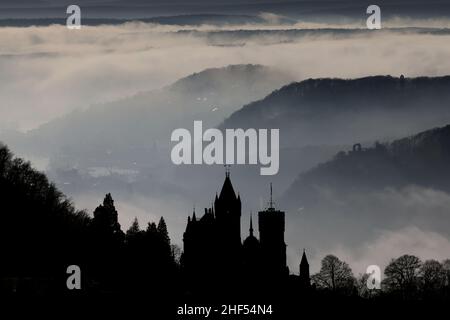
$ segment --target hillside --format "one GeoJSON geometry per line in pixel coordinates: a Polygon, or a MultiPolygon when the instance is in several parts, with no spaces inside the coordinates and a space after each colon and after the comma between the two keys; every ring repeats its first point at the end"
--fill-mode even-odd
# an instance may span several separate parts
{"type": "Polygon", "coordinates": [[[203,120],[205,125],[216,125],[242,105],[265,96],[276,88],[290,81],[289,76],[273,69],[258,65],[233,65],[229,67],[209,69],[190,75],[175,82],[174,84],[158,90],[144,92],[112,102],[81,109],[66,116],[52,121],[30,132],[18,143],[7,142],[17,150],[23,149],[47,156],[52,153],[71,152],[78,154],[96,152],[102,154],[112,149],[118,153],[127,153],[151,149],[161,141],[170,144],[170,133],[175,128],[191,126],[193,120],[203,120]]]}
{"type": "Polygon", "coordinates": [[[377,143],[372,147],[358,149],[357,145],[351,150],[347,152],[341,151],[331,160],[317,166],[313,169],[301,174],[287,192],[284,198],[291,203],[295,202],[314,205],[314,201],[319,201],[318,196],[314,191],[318,186],[330,188],[340,193],[349,193],[376,190],[381,190],[388,187],[403,187],[409,185],[416,185],[450,191],[450,125],[426,131],[416,135],[384,144],[377,143]]]}
{"type": "Polygon", "coordinates": [[[280,128],[282,145],[299,146],[311,144],[335,144],[352,143],[357,139],[361,141],[371,141],[398,138],[450,122],[450,111],[448,107],[450,100],[450,77],[397,78],[390,76],[376,76],[357,79],[312,79],[290,84],[274,92],[262,100],[250,103],[231,115],[221,126],[229,128],[243,127],[248,128],[280,128]]]}
{"type": "Polygon", "coordinates": [[[450,188],[450,125],[426,131],[409,137],[382,144],[376,143],[373,147],[355,146],[353,150],[340,152],[331,160],[301,174],[279,200],[288,215],[290,234],[300,234],[299,238],[312,244],[313,240],[326,239],[330,235],[338,233],[334,240],[339,243],[357,245],[359,241],[367,241],[383,232],[405,228],[415,228],[448,236],[450,228],[449,222],[450,188]]]}

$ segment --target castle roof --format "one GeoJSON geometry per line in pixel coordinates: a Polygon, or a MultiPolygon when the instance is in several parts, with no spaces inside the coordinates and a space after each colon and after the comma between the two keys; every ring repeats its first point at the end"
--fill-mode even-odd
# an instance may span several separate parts
{"type": "Polygon", "coordinates": [[[260,247],[259,246],[259,241],[254,235],[250,235],[244,240],[243,244],[244,248],[251,249],[260,247]]]}
{"type": "Polygon", "coordinates": [[[259,246],[259,242],[257,238],[253,235],[253,231],[252,215],[250,215],[250,221],[249,236],[244,240],[243,245],[246,248],[252,249],[257,247],[259,246]]]}
{"type": "Polygon", "coordinates": [[[300,264],[301,265],[309,266],[309,265],[306,255],[305,250],[303,250],[303,253],[300,264]]]}
{"type": "Polygon", "coordinates": [[[233,187],[230,179],[229,174],[227,174],[219,196],[219,200],[236,200],[236,194],[233,187]]]}

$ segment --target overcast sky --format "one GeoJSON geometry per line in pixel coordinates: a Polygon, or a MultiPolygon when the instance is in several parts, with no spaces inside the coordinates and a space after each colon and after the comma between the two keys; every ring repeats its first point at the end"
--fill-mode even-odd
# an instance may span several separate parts
{"type": "MultiPolygon", "coordinates": [[[[1,0],[0,5],[3,9],[0,13],[0,18],[37,17],[53,17],[64,16],[65,12],[60,9],[72,4],[77,4],[85,9],[85,15],[91,17],[127,18],[136,17],[149,17],[163,15],[170,15],[204,13],[247,14],[257,14],[261,12],[271,12],[286,15],[291,17],[322,16],[356,17],[364,13],[364,9],[371,3],[365,0],[322,0],[308,1],[302,0],[298,1],[268,0],[143,0],[78,0],[74,1],[64,0],[1,0]]],[[[443,17],[450,16],[450,2],[442,0],[431,1],[419,0],[378,0],[373,3],[381,7],[385,17],[398,16],[443,17]]]]}

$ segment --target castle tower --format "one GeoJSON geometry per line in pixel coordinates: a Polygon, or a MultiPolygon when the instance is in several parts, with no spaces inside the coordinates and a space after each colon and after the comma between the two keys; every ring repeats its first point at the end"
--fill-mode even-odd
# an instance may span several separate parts
{"type": "Polygon", "coordinates": [[[269,206],[266,210],[258,212],[259,224],[260,243],[262,256],[262,266],[267,274],[277,276],[287,276],[289,272],[286,263],[286,245],[284,240],[285,226],[285,212],[275,209],[272,194],[272,183],[270,186],[270,199],[269,206]]]}
{"type": "Polygon", "coordinates": [[[250,217],[250,221],[249,236],[244,240],[243,245],[243,257],[244,267],[249,271],[256,274],[257,269],[260,268],[260,244],[258,240],[253,233],[253,229],[252,214],[250,217]]]}
{"type": "Polygon", "coordinates": [[[304,288],[309,288],[310,286],[310,281],[309,264],[306,255],[305,250],[303,250],[303,254],[301,259],[299,271],[300,271],[299,277],[301,285],[304,288]]]}
{"type": "Polygon", "coordinates": [[[240,196],[236,194],[232,185],[229,172],[227,169],[225,180],[220,193],[215,199],[214,204],[214,210],[217,223],[219,240],[226,246],[222,249],[226,251],[224,254],[231,249],[231,253],[239,251],[241,246],[241,227],[240,223],[241,213],[241,201],[240,196]]]}

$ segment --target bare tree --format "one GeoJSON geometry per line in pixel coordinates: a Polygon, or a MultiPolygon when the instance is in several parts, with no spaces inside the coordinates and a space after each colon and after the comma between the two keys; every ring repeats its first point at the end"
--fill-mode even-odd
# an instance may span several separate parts
{"type": "Polygon", "coordinates": [[[320,288],[329,289],[333,291],[345,291],[349,292],[354,289],[355,283],[355,279],[353,275],[352,271],[346,262],[342,261],[334,255],[328,255],[321,261],[321,267],[320,272],[312,276],[312,280],[315,285],[320,288]]]}
{"type": "Polygon", "coordinates": [[[440,290],[445,286],[446,278],[446,273],[442,264],[435,260],[428,260],[423,263],[421,270],[421,282],[424,292],[436,292],[440,290]]]}
{"type": "Polygon", "coordinates": [[[370,274],[366,273],[362,274],[361,274],[357,277],[355,285],[359,296],[363,298],[368,299],[378,296],[381,294],[381,290],[373,289],[369,289],[367,282],[369,280],[370,274]]]}
{"type": "Polygon", "coordinates": [[[446,275],[445,286],[450,287],[450,259],[447,259],[442,262],[443,269],[446,275]]]}
{"type": "Polygon", "coordinates": [[[171,246],[171,251],[173,258],[173,259],[177,265],[180,265],[181,262],[182,250],[179,245],[173,244],[171,246]]]}
{"type": "Polygon", "coordinates": [[[422,264],[419,258],[415,256],[411,255],[402,255],[401,257],[392,260],[386,268],[384,272],[385,276],[383,283],[384,288],[388,291],[393,292],[400,291],[403,296],[409,295],[413,293],[417,287],[420,270],[422,264]]]}

